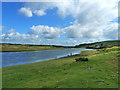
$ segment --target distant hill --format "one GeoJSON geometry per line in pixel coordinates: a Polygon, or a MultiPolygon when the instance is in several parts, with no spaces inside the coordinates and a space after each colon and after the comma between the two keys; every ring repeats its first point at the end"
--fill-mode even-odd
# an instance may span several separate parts
{"type": "Polygon", "coordinates": [[[0,43],[0,47],[1,45],[5,46],[5,48],[9,46],[15,46],[13,45],[22,46],[28,46],[35,47],[33,46],[38,47],[50,47],[63,48],[90,48],[88,47],[92,48],[97,46],[108,47],[115,46],[119,46],[120,44],[120,40],[114,40],[110,41],[105,41],[99,42],[89,43],[81,44],[74,46],[69,46],[55,45],[39,45],[25,44],[19,44],[5,43],[0,43]],[[7,45],[7,46],[6,47],[6,45],[7,45]]]}
{"type": "Polygon", "coordinates": [[[111,41],[105,41],[92,43],[80,44],[75,46],[76,48],[85,47],[83,48],[88,47],[94,47],[98,46],[107,47],[116,46],[120,46],[120,40],[113,40],[111,41]]]}

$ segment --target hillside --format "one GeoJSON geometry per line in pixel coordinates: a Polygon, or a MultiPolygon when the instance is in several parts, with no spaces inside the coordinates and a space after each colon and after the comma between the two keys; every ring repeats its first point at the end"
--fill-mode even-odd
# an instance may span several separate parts
{"type": "Polygon", "coordinates": [[[95,46],[99,46],[105,48],[114,46],[118,46],[120,42],[120,40],[115,40],[113,41],[105,41],[101,42],[89,43],[81,44],[74,46],[65,46],[51,45],[37,45],[23,44],[18,44],[4,43],[0,44],[0,51],[5,52],[12,52],[27,51],[33,51],[46,50],[59,49],[74,48],[92,48],[90,49],[97,47],[95,46]]]}
{"type": "Polygon", "coordinates": [[[76,48],[85,47],[83,48],[90,47],[101,46],[102,44],[102,47],[106,47],[119,46],[120,44],[120,40],[114,40],[110,41],[105,41],[92,43],[80,44],[75,46],[76,48]]]}

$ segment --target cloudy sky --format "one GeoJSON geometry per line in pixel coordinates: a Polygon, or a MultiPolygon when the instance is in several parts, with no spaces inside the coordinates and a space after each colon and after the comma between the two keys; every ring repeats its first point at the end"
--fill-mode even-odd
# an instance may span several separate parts
{"type": "Polygon", "coordinates": [[[65,45],[77,45],[77,44],[93,42],[109,40],[117,40],[118,38],[118,19],[117,21],[118,15],[118,1],[116,0],[90,1],[89,2],[81,0],[61,0],[61,2],[2,2],[2,24],[0,27],[0,33],[2,42],[12,43],[37,44],[44,44],[65,45]]]}

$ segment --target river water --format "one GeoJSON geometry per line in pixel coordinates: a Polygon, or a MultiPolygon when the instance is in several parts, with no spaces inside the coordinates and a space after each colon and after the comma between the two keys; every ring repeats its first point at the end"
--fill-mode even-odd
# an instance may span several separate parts
{"type": "Polygon", "coordinates": [[[45,61],[57,58],[64,57],[68,55],[69,55],[73,54],[72,55],[80,53],[82,51],[88,50],[90,49],[78,48],[73,48],[69,49],[55,50],[49,50],[35,51],[20,52],[4,52],[0,53],[1,56],[2,54],[2,67],[12,66],[13,65],[17,65],[31,63],[45,61]]]}

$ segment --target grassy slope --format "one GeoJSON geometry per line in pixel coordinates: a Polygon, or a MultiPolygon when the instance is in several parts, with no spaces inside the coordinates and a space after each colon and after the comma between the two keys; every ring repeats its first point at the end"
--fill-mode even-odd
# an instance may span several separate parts
{"type": "Polygon", "coordinates": [[[108,45],[117,46],[118,44],[119,42],[120,44],[120,40],[113,40],[111,41],[105,41],[97,43],[100,44],[102,43],[104,45],[108,45]]]}
{"type": "Polygon", "coordinates": [[[76,55],[48,61],[36,63],[21,65],[7,67],[3,68],[3,88],[117,88],[118,86],[118,65],[117,48],[111,48],[113,49],[108,49],[104,51],[100,50],[101,51],[84,51],[81,55],[89,58],[89,61],[87,62],[75,62],[74,58],[80,57],[80,54],[76,55]]]}
{"type": "Polygon", "coordinates": [[[89,45],[90,43],[88,45],[84,45],[80,46],[78,44],[78,47],[89,47],[87,46],[91,47],[95,47],[96,45],[101,46],[101,44],[104,44],[102,45],[106,47],[113,46],[118,46],[120,42],[120,40],[114,40],[110,41],[103,41],[99,42],[91,43],[91,45],[89,45]]]}
{"type": "Polygon", "coordinates": [[[16,52],[20,51],[18,52],[23,51],[31,51],[44,50],[57,49],[64,49],[66,48],[62,48],[50,46],[36,46],[22,45],[14,45],[6,44],[2,44],[4,45],[0,45],[0,52],[2,49],[2,52],[16,52]]]}

